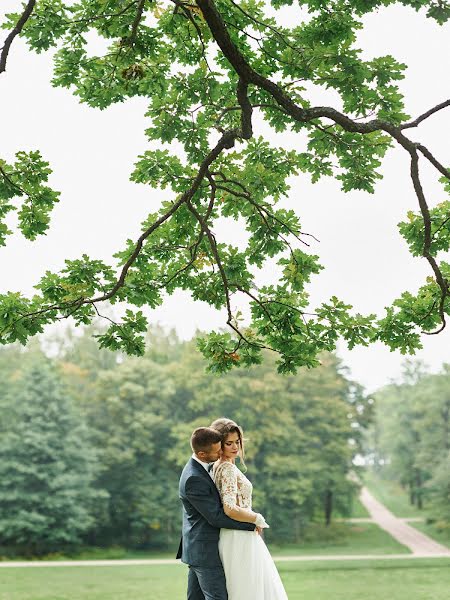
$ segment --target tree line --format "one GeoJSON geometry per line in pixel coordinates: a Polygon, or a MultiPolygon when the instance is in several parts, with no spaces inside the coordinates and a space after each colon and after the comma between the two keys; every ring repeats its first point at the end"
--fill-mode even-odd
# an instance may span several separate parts
{"type": "Polygon", "coordinates": [[[181,509],[178,497],[178,477],[191,452],[188,440],[193,429],[223,415],[234,419],[244,427],[248,474],[254,485],[254,505],[270,522],[269,541],[300,541],[314,524],[330,524],[334,516],[349,514],[357,486],[349,477],[355,456],[361,452],[362,434],[370,419],[372,399],[351,379],[336,355],[324,354],[321,367],[290,376],[277,375],[273,357],[268,354],[260,365],[219,376],[208,373],[194,342],[181,342],[174,334],[155,329],[148,333],[146,356],[138,359],[99,349],[90,330],[77,337],[68,331],[46,341],[45,353],[37,342],[24,350],[14,346],[0,349],[0,374],[3,384],[0,393],[0,552],[36,555],[73,549],[83,545],[98,546],[118,545],[138,549],[174,549],[180,536],[181,509]]]}
{"type": "Polygon", "coordinates": [[[450,365],[444,365],[439,374],[428,374],[423,364],[407,362],[404,371],[402,381],[385,387],[375,395],[374,419],[367,436],[367,452],[374,469],[381,477],[398,481],[407,490],[411,504],[425,511],[429,520],[433,522],[438,529],[450,531],[450,365]]]}

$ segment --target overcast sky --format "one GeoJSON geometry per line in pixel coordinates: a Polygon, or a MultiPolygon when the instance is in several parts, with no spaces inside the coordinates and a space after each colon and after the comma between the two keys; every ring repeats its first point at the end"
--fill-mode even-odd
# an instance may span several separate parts
{"type": "MultiPolygon", "coordinates": [[[[50,84],[52,66],[50,54],[35,55],[28,52],[20,39],[12,47],[6,74],[0,75],[0,108],[1,158],[12,160],[16,151],[39,149],[54,169],[50,185],[63,193],[53,213],[51,228],[47,235],[32,243],[15,234],[0,251],[2,270],[0,292],[11,290],[30,293],[45,270],[60,270],[66,258],[75,259],[83,253],[112,263],[111,255],[123,246],[127,238],[136,239],[140,234],[140,223],[169,195],[128,181],[136,156],[150,147],[144,135],[146,101],[135,99],[101,112],[83,105],[67,90],[52,88],[50,84]]],[[[378,184],[374,195],[359,193],[343,194],[331,178],[312,185],[306,175],[293,180],[290,197],[282,205],[296,209],[301,218],[304,231],[314,234],[321,242],[312,244],[311,252],[318,254],[325,269],[313,282],[311,289],[313,306],[335,295],[354,306],[357,312],[382,314],[385,307],[406,290],[416,291],[432,271],[424,259],[411,257],[396,227],[409,210],[418,211],[417,201],[408,176],[409,168],[406,152],[396,149],[389,152],[382,168],[384,179],[378,184]]],[[[450,97],[450,24],[443,27],[406,7],[391,7],[368,16],[359,38],[365,59],[390,53],[410,66],[400,87],[406,96],[408,114],[415,116],[450,97]]],[[[208,329],[225,325],[225,315],[202,303],[193,303],[186,293],[170,296],[162,307],[150,313],[150,320],[176,329],[181,337],[190,338],[197,328],[208,329]]],[[[352,376],[371,390],[399,377],[404,357],[380,345],[350,351],[340,345],[339,353],[351,370],[352,376]]],[[[424,142],[444,164],[450,164],[450,110],[432,117],[417,130],[409,130],[410,138],[424,142]]],[[[440,336],[424,336],[424,350],[416,354],[436,372],[444,362],[450,362],[450,325],[440,336]]],[[[444,196],[433,172],[424,165],[424,180],[430,206],[443,200],[444,196]]],[[[214,229],[218,237],[235,244],[241,244],[246,236],[226,222],[214,229]]],[[[287,135],[280,139],[283,145],[302,149],[302,138],[287,135]]],[[[18,0],[2,0],[0,15],[20,8],[18,0]]],[[[332,93],[314,98],[317,103],[338,107],[332,93]]],[[[274,277],[268,268],[263,275],[266,281],[274,277]]]]}

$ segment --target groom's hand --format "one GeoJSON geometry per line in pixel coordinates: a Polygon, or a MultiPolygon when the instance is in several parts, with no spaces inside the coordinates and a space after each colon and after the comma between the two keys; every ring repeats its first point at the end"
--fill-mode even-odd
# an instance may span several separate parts
{"type": "Polygon", "coordinates": [[[256,525],[255,530],[258,535],[262,535],[263,529],[263,528],[257,526],[256,525]]]}

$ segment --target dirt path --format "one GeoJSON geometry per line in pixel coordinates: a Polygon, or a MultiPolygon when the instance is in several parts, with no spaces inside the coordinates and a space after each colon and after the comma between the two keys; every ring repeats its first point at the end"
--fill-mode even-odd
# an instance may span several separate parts
{"type": "MultiPolygon", "coordinates": [[[[113,559],[109,560],[62,561],[39,561],[19,562],[21,561],[0,562],[0,568],[47,567],[69,567],[128,566],[145,565],[149,566],[158,565],[183,565],[179,560],[171,559],[113,559]]],[[[450,553],[446,553],[429,555],[411,554],[369,555],[331,555],[279,556],[274,556],[274,561],[279,562],[336,561],[381,560],[408,560],[422,558],[450,558],[450,553]]]]}
{"type": "Polygon", "coordinates": [[[369,513],[372,520],[381,528],[388,532],[392,537],[405,546],[415,555],[423,557],[428,556],[450,556],[450,550],[432,539],[423,533],[415,529],[406,523],[404,519],[397,518],[383,505],[375,499],[373,495],[364,486],[361,491],[360,500],[369,513]]]}

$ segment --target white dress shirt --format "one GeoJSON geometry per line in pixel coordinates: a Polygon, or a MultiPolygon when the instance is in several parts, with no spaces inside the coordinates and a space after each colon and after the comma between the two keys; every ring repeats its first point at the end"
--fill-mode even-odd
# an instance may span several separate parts
{"type": "Polygon", "coordinates": [[[197,457],[195,453],[193,453],[192,458],[198,462],[206,471],[211,478],[212,480],[213,478],[212,468],[209,472],[209,469],[210,463],[204,462],[202,461],[197,457]]]}

